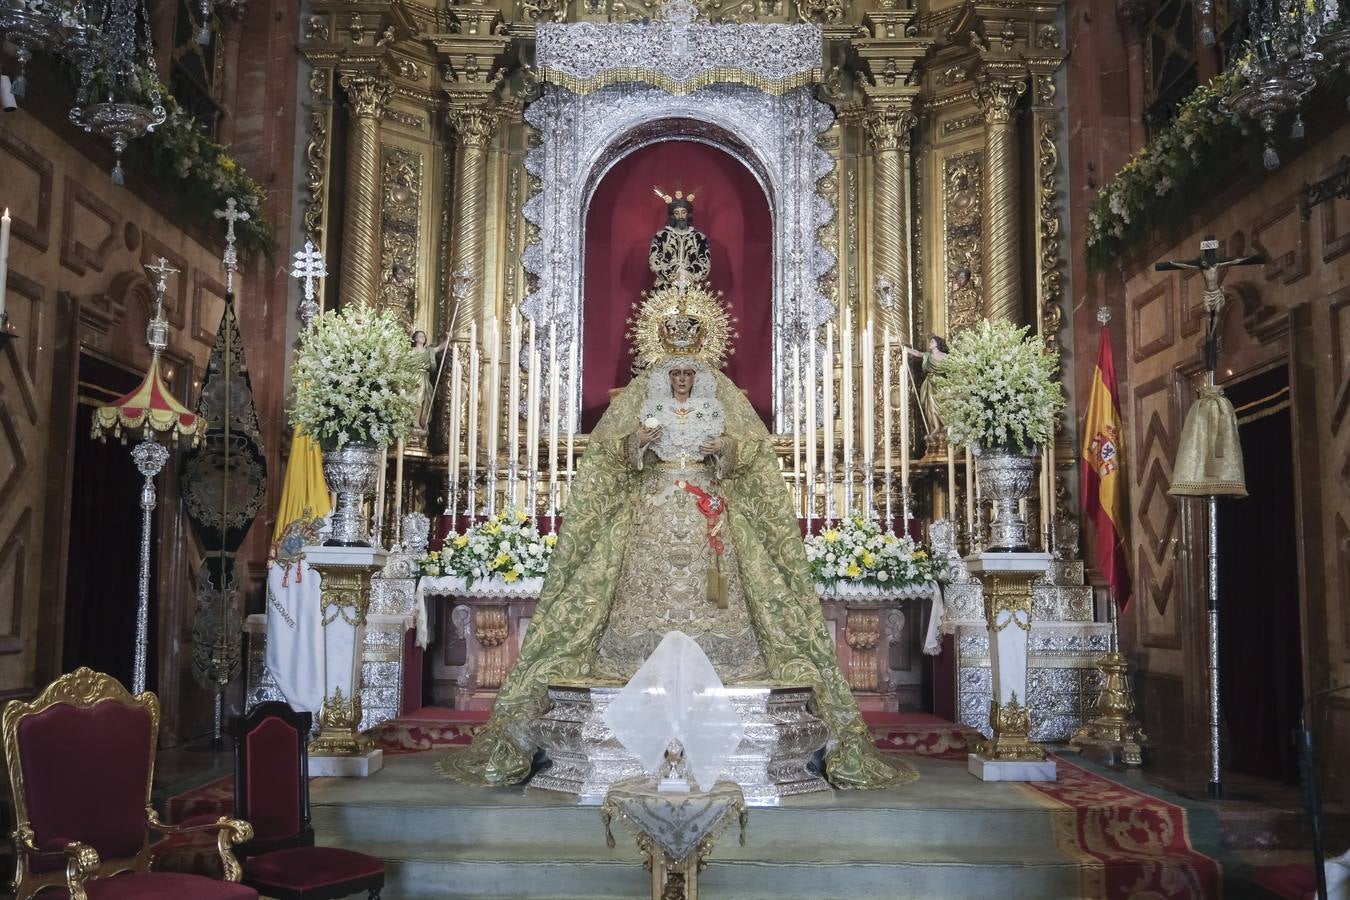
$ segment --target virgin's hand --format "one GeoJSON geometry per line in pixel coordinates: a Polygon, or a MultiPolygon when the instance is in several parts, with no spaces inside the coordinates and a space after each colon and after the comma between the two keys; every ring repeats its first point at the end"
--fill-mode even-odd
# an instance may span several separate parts
{"type": "Polygon", "coordinates": [[[662,430],[661,425],[654,428],[648,428],[642,425],[638,432],[639,443],[642,447],[648,445],[657,439],[660,435],[662,430]]]}
{"type": "Polygon", "coordinates": [[[716,455],[721,453],[724,448],[725,444],[724,440],[719,437],[713,437],[704,442],[700,448],[700,453],[707,455],[716,455]]]}

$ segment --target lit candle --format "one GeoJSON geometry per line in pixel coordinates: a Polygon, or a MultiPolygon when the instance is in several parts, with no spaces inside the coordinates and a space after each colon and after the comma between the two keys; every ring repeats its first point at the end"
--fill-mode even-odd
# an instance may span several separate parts
{"type": "Polygon", "coordinates": [[[549,372],[550,376],[549,397],[548,469],[549,475],[549,511],[551,528],[556,527],[557,495],[557,453],[559,426],[560,375],[558,365],[556,322],[552,320],[549,323],[549,372]]]}
{"type": "Polygon", "coordinates": [[[490,327],[489,378],[489,390],[488,395],[486,457],[490,476],[486,491],[487,514],[492,516],[496,511],[495,507],[498,467],[500,388],[500,362],[501,330],[496,315],[487,323],[490,327]]]}
{"type": "Polygon", "coordinates": [[[457,514],[454,505],[457,494],[460,454],[461,414],[461,398],[462,380],[460,364],[460,346],[457,342],[452,348],[451,363],[451,393],[450,416],[448,488],[446,513],[453,516],[457,514]]]}
{"type": "Polygon", "coordinates": [[[529,367],[527,393],[527,431],[526,435],[527,479],[527,512],[532,521],[535,517],[535,501],[537,486],[536,481],[538,462],[539,371],[540,365],[540,356],[537,338],[537,324],[532,318],[529,323],[528,342],[529,367]]]}
{"type": "Polygon", "coordinates": [[[577,423],[579,400],[577,392],[578,342],[575,330],[569,348],[568,385],[568,397],[569,421],[566,442],[566,481],[568,489],[568,499],[570,503],[570,489],[572,481],[574,465],[574,443],[577,430],[577,423]]]}
{"type": "Polygon", "coordinates": [[[802,463],[801,452],[802,448],[801,433],[801,346],[799,342],[793,345],[792,366],[792,428],[793,450],[793,484],[795,507],[799,515],[801,510],[800,504],[802,487],[801,482],[802,463]]]}
{"type": "Polygon", "coordinates": [[[468,421],[467,472],[467,503],[466,512],[471,521],[477,515],[476,492],[476,479],[478,452],[478,432],[480,409],[480,379],[481,357],[477,339],[477,321],[471,321],[469,356],[469,383],[466,412],[468,421]]]}
{"type": "Polygon", "coordinates": [[[4,318],[6,303],[6,290],[8,261],[11,225],[11,219],[8,208],[5,208],[3,216],[0,216],[0,322],[4,318]]]}
{"type": "MultiPolygon", "coordinates": [[[[883,462],[885,474],[885,487],[888,492],[893,489],[892,475],[893,471],[892,457],[892,426],[891,381],[891,340],[889,327],[883,327],[882,382],[881,396],[883,401],[883,462]]],[[[892,526],[892,522],[887,522],[888,531],[892,526]]]]}
{"type": "Polygon", "coordinates": [[[948,493],[946,514],[955,530],[956,510],[955,506],[957,497],[956,486],[954,445],[948,440],[947,447],[947,489],[948,493]]]}
{"type": "Polygon", "coordinates": [[[509,503],[514,508],[517,499],[520,427],[519,404],[520,399],[519,392],[520,388],[519,367],[520,339],[519,314],[517,306],[513,304],[511,310],[511,322],[508,366],[509,374],[507,397],[507,419],[509,423],[508,448],[509,503]]]}

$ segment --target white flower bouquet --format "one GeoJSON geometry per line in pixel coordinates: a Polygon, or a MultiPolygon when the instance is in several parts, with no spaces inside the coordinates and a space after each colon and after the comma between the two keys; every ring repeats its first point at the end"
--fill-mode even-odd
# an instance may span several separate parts
{"type": "Polygon", "coordinates": [[[1053,439],[1053,419],[1064,404],[1063,392],[1055,376],[1057,363],[1028,332],[1005,321],[985,321],[955,335],[950,352],[934,375],[934,396],[950,440],[955,444],[989,449],[1000,448],[1027,455],[1053,439]]]}
{"type": "Polygon", "coordinates": [[[499,514],[460,533],[452,533],[446,536],[442,551],[430,551],[419,563],[419,573],[424,576],[437,577],[451,576],[464,578],[468,587],[476,581],[498,578],[509,584],[525,579],[542,577],[546,572],[556,541],[556,535],[542,535],[521,511],[513,514],[499,514]]]}
{"type": "Polygon", "coordinates": [[[909,538],[883,532],[877,523],[860,517],[845,518],[838,526],[824,529],[821,533],[808,536],[805,541],[806,553],[816,582],[830,587],[841,585],[865,585],[896,589],[925,584],[946,578],[946,566],[931,557],[924,549],[909,538]]]}
{"type": "Polygon", "coordinates": [[[389,311],[377,312],[359,305],[337,312],[330,310],[315,318],[309,331],[304,335],[291,372],[296,395],[289,417],[291,424],[313,436],[324,449],[338,449],[352,442],[386,447],[404,436],[417,411],[413,408],[424,377],[403,325],[389,311]]]}

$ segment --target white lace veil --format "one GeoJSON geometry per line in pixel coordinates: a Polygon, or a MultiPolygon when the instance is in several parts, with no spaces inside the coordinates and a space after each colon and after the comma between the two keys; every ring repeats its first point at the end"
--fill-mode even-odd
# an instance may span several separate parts
{"type": "Polygon", "coordinates": [[[682,458],[699,459],[702,455],[698,449],[708,438],[721,435],[725,428],[725,416],[722,404],[716,397],[717,381],[712,372],[704,362],[696,358],[679,356],[665,359],[653,366],[649,375],[647,397],[640,412],[640,421],[644,423],[652,417],[662,424],[662,434],[652,445],[651,449],[663,460],[672,461],[682,458]],[[676,369],[692,369],[695,375],[689,401],[703,415],[681,422],[671,415],[674,399],[671,391],[670,372],[676,369]]]}

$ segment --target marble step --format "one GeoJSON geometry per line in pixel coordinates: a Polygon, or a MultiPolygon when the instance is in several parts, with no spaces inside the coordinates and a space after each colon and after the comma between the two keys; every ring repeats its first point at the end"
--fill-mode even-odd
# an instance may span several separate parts
{"type": "MultiPolygon", "coordinates": [[[[826,808],[806,807],[751,810],[749,834],[753,843],[827,853],[890,852],[897,846],[982,846],[994,835],[1001,847],[1033,849],[1054,843],[1050,820],[1043,809],[936,808],[826,808]]],[[[342,846],[359,847],[368,843],[399,843],[412,836],[421,841],[432,835],[444,847],[548,848],[555,852],[569,851],[604,833],[595,807],[555,806],[542,807],[430,805],[394,807],[348,803],[339,805],[315,805],[312,809],[312,823],[324,842],[342,846]]]]}
{"type": "MultiPolygon", "coordinates": [[[[1027,856],[1021,850],[978,858],[914,861],[901,852],[891,861],[788,859],[735,860],[724,857],[720,844],[700,878],[700,895],[719,900],[811,900],[846,896],[853,900],[905,900],[909,898],[1020,898],[1041,900],[1080,897],[1080,868],[1060,854],[1044,853],[1027,856]]],[[[500,851],[447,858],[388,856],[385,898],[437,898],[470,897],[495,900],[514,897],[604,900],[648,897],[649,877],[642,868],[639,854],[631,843],[608,860],[573,857],[565,861],[543,856],[508,856],[500,851]]]]}

